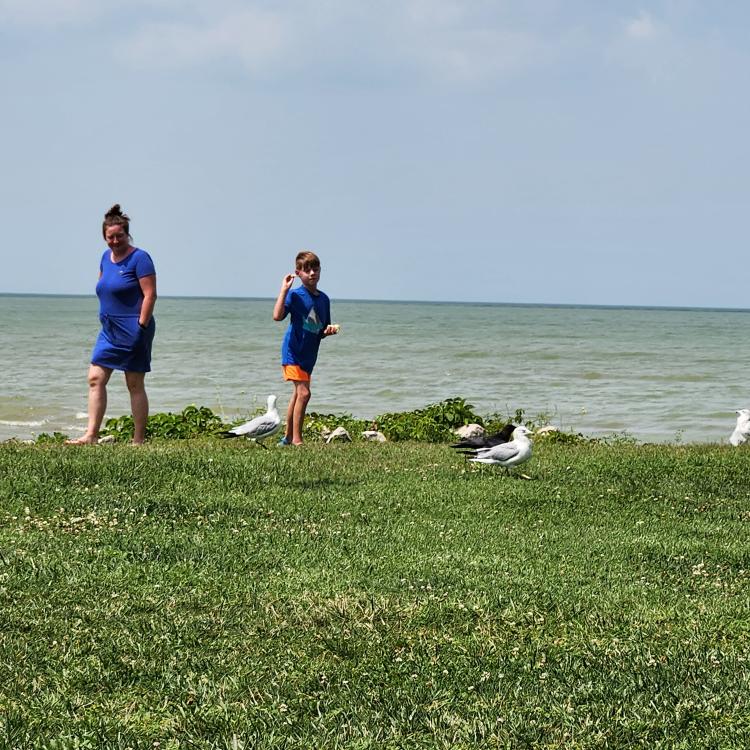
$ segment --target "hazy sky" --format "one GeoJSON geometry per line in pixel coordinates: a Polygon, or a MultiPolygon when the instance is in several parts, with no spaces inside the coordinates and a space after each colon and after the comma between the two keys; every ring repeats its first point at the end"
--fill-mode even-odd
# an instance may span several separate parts
{"type": "Polygon", "coordinates": [[[750,3],[735,1],[460,0],[0,0],[0,213],[3,248],[1,292],[92,293],[102,248],[101,218],[116,201],[131,215],[133,237],[155,260],[162,295],[274,296],[298,249],[311,248],[323,257],[322,287],[334,298],[457,300],[748,307],[747,223],[750,194],[750,46],[750,3]]]}

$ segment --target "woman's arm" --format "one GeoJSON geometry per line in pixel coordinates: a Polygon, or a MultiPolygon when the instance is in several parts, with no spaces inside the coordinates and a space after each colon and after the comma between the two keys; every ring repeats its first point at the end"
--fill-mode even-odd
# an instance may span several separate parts
{"type": "Polygon", "coordinates": [[[157,296],[156,287],[156,275],[154,274],[139,278],[140,287],[144,297],[141,308],[139,319],[139,325],[142,327],[147,327],[151,320],[157,296]]]}

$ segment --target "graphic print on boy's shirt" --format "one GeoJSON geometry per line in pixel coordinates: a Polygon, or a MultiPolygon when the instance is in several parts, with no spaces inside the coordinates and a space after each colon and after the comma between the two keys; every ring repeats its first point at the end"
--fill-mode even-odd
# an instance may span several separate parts
{"type": "Polygon", "coordinates": [[[323,325],[319,319],[315,308],[313,305],[303,324],[304,330],[314,333],[319,333],[323,329],[323,325]]]}

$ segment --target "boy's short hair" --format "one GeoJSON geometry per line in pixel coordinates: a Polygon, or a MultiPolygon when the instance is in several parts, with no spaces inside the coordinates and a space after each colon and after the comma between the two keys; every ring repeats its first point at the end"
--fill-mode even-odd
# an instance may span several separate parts
{"type": "Polygon", "coordinates": [[[300,251],[296,257],[296,270],[308,270],[315,267],[319,268],[321,264],[318,256],[314,253],[310,251],[300,251]]]}

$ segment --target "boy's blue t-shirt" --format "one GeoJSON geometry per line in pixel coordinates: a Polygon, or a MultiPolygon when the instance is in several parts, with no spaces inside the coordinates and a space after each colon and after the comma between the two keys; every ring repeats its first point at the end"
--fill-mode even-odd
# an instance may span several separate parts
{"type": "Polygon", "coordinates": [[[125,316],[139,315],[143,299],[143,295],[139,282],[140,278],[155,274],[155,268],[152,259],[146,251],[137,248],[121,262],[112,263],[110,249],[103,253],[100,265],[101,276],[96,286],[96,292],[100,302],[100,315],[125,316]]]}
{"type": "Polygon", "coordinates": [[[285,310],[292,318],[285,334],[282,346],[282,365],[296,365],[310,375],[316,362],[323,330],[330,324],[330,301],[327,295],[320,291],[314,296],[304,286],[288,291],[285,303],[285,310]]]}

